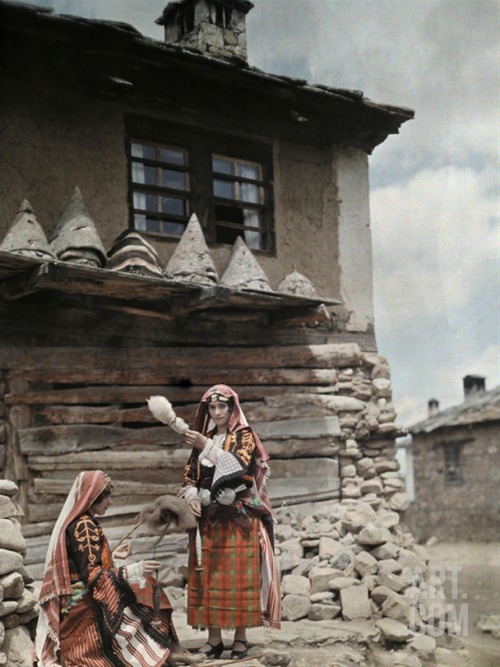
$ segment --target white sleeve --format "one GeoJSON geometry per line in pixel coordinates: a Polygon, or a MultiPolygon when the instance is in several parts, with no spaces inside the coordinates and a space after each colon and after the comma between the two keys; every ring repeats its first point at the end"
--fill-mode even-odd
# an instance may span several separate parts
{"type": "Polygon", "coordinates": [[[146,583],[144,576],[143,560],[124,567],[128,582],[134,584],[138,584],[140,588],[144,588],[146,583]]]}
{"type": "Polygon", "coordinates": [[[216,447],[212,439],[208,439],[204,449],[203,449],[199,455],[199,460],[207,459],[209,461],[214,465],[216,465],[223,450],[218,447],[216,447]]]}
{"type": "Polygon", "coordinates": [[[188,503],[192,500],[197,498],[198,494],[198,489],[194,486],[190,485],[182,488],[178,495],[183,498],[188,503]]]}

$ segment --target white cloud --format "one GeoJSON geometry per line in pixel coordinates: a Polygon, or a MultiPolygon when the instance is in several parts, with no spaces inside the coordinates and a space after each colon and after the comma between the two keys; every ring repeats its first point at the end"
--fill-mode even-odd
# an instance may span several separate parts
{"type": "Polygon", "coordinates": [[[376,298],[380,301],[396,304],[400,325],[405,326],[405,319],[419,313],[422,317],[447,310],[451,312],[467,303],[482,281],[495,280],[494,265],[500,258],[498,228],[496,224],[498,212],[498,196],[492,187],[491,174],[451,166],[438,169],[424,169],[406,182],[375,190],[371,196],[371,210],[374,244],[376,298]]]}

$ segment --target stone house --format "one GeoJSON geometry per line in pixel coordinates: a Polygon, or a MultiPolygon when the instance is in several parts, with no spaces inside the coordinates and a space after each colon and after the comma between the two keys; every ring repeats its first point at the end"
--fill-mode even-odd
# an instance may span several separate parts
{"type": "Polygon", "coordinates": [[[435,398],[429,401],[429,417],[410,427],[415,497],[405,518],[412,527],[416,536],[425,541],[435,534],[441,541],[498,541],[500,504],[498,490],[500,483],[500,386],[486,392],[484,377],[469,375],[463,378],[464,400],[461,404],[443,410],[439,410],[439,403],[435,398]]]}
{"type": "Polygon", "coordinates": [[[237,388],[247,413],[274,459],[271,489],[275,502],[302,503],[360,497],[401,511],[407,504],[398,476],[394,440],[399,432],[392,403],[389,366],[377,353],[373,319],[368,155],[414,114],[411,110],[373,103],[357,91],[330,88],[259,71],[247,64],[245,18],[252,5],[246,0],[185,0],[168,4],[158,22],[165,26],[165,42],[154,41],[123,22],[90,20],[0,0],[0,84],[3,102],[0,111],[0,400],[0,475],[17,482],[27,536],[48,534],[75,473],[86,468],[105,468],[114,479],[118,497],[107,522],[130,522],[143,504],[163,493],[176,492],[187,453],[174,432],[154,420],[145,405],[148,395],[165,394],[189,423],[204,389],[219,381],[237,388]]]}

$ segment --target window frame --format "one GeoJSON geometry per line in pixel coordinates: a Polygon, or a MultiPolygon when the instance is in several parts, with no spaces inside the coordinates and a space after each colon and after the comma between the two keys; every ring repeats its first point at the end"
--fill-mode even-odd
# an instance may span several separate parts
{"type": "Polygon", "coordinates": [[[462,446],[459,444],[443,444],[444,466],[444,473],[445,483],[448,485],[460,485],[464,484],[462,453],[462,446]]]}
{"type": "MultiPolygon", "coordinates": [[[[135,230],[134,192],[138,184],[133,181],[132,164],[134,160],[132,153],[132,143],[140,143],[186,151],[188,156],[187,172],[191,190],[180,193],[172,192],[172,196],[179,195],[185,198],[190,209],[182,222],[186,224],[193,213],[197,215],[204,232],[207,243],[214,245],[229,245],[235,242],[225,243],[217,240],[217,230],[222,228],[253,231],[261,236],[262,248],[251,248],[253,252],[275,255],[276,250],[274,220],[273,177],[273,159],[272,142],[268,140],[249,140],[237,135],[169,122],[139,117],[131,117],[126,120],[126,140],[129,225],[135,230]],[[259,184],[263,193],[263,204],[216,197],[213,191],[214,175],[212,160],[216,155],[238,162],[257,163],[261,169],[261,180],[259,184]],[[248,208],[258,210],[261,214],[260,228],[243,226],[238,223],[217,222],[216,205],[228,205],[238,209],[248,208]]],[[[179,235],[145,230],[136,230],[142,234],[161,239],[178,240],[179,235]]],[[[243,177],[238,177],[238,181],[248,181],[243,177]]],[[[159,187],[158,194],[165,191],[159,187]]],[[[217,173],[217,179],[223,175],[217,173]]]]}

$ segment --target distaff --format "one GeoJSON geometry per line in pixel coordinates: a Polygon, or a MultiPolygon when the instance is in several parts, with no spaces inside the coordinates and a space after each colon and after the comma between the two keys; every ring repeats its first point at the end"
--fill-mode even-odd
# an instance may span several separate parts
{"type": "MultiPolygon", "coordinates": [[[[147,398],[148,406],[154,417],[171,428],[177,433],[184,436],[187,443],[186,434],[195,432],[189,430],[189,427],[183,419],[177,416],[170,402],[166,397],[158,395],[147,398]]],[[[195,539],[197,559],[197,569],[202,570],[202,549],[201,536],[198,523],[196,523],[196,535],[195,539]]],[[[201,515],[201,505],[197,504],[188,503],[195,517],[199,518],[201,515]]]]}

